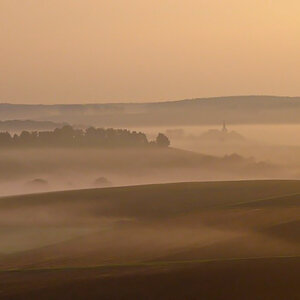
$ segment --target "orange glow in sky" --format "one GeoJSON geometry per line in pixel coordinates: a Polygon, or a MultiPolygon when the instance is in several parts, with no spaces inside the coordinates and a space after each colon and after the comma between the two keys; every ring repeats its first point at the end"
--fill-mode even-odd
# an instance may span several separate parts
{"type": "Polygon", "coordinates": [[[300,39],[300,2],[295,0],[114,0],[109,1],[95,0],[0,0],[0,102],[25,103],[72,103],[167,100],[211,96],[253,94],[300,95],[300,39]]]}

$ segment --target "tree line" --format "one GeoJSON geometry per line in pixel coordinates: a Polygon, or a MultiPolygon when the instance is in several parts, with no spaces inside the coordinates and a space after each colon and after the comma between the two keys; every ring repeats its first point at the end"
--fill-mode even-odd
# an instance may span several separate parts
{"type": "Polygon", "coordinates": [[[22,131],[19,135],[17,134],[12,135],[8,132],[0,132],[0,146],[24,146],[35,147],[39,146],[52,147],[50,146],[59,147],[74,147],[78,146],[109,147],[127,147],[150,146],[168,147],[170,144],[168,137],[161,133],[159,133],[155,141],[148,141],[147,136],[141,132],[131,131],[126,129],[98,128],[90,127],[85,130],[79,129],[75,129],[71,126],[67,125],[61,128],[57,128],[52,131],[22,131]]]}

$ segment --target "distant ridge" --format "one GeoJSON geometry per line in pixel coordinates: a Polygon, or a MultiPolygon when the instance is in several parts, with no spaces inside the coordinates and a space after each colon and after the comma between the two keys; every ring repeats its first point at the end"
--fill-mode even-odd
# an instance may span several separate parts
{"type": "Polygon", "coordinates": [[[57,128],[60,128],[68,124],[66,123],[57,123],[50,121],[44,121],[24,120],[9,120],[1,121],[0,119],[0,131],[6,131],[10,132],[26,130],[32,131],[41,130],[53,130],[57,128]]]}
{"type": "Polygon", "coordinates": [[[174,101],[139,103],[114,103],[92,104],[56,104],[52,105],[32,104],[18,104],[0,103],[0,119],[4,120],[11,119],[20,119],[47,120],[57,122],[62,122],[109,127],[128,126],[146,126],[161,125],[165,126],[180,125],[204,125],[219,124],[221,120],[226,119],[229,124],[281,124],[285,123],[292,124],[300,124],[300,97],[258,96],[230,96],[225,97],[201,98],[189,99],[174,101]]]}
{"type": "Polygon", "coordinates": [[[4,102],[0,102],[0,106],[19,106],[28,107],[32,106],[39,107],[54,107],[52,106],[63,107],[68,106],[68,107],[91,106],[108,106],[131,105],[142,105],[140,106],[149,105],[172,104],[176,103],[180,103],[195,102],[199,101],[203,102],[208,101],[218,101],[239,100],[237,101],[246,100],[260,100],[258,101],[264,100],[268,100],[272,101],[277,100],[287,100],[300,101],[300,96],[286,96],[264,95],[236,95],[234,96],[222,96],[208,97],[192,98],[188,98],[176,100],[146,101],[148,102],[118,102],[88,103],[82,104],[78,103],[64,104],[66,103],[58,104],[44,104],[40,103],[36,104],[28,104],[4,102]]]}

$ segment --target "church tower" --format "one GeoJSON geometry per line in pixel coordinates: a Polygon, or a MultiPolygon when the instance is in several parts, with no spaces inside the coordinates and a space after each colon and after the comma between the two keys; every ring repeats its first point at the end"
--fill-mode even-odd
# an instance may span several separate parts
{"type": "Polygon", "coordinates": [[[228,131],[228,129],[227,129],[225,121],[223,121],[223,126],[222,131],[223,133],[227,133],[228,131]]]}

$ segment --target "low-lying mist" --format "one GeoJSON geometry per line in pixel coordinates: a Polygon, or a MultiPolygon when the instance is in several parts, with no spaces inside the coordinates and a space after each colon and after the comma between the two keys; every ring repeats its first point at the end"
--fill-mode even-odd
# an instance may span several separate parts
{"type": "Polygon", "coordinates": [[[109,149],[81,148],[77,149],[71,148],[53,148],[31,149],[23,148],[17,149],[2,150],[0,154],[0,165],[1,169],[0,178],[1,195],[17,194],[58,190],[89,188],[156,183],[196,181],[231,180],[258,178],[277,178],[290,176],[288,171],[277,166],[244,158],[238,155],[230,155],[222,157],[209,156],[171,148],[127,148],[119,149],[113,148],[109,149]]]}
{"type": "MultiPolygon", "coordinates": [[[[58,146],[25,146],[21,136],[14,147],[2,147],[0,154],[0,195],[16,194],[62,190],[116,186],[186,181],[203,181],[277,178],[282,179],[295,179],[300,178],[300,148],[297,133],[300,129],[298,125],[231,125],[224,122],[223,126],[167,127],[157,127],[131,128],[138,131],[143,130],[147,135],[140,134],[141,141],[154,141],[159,131],[164,133],[171,139],[171,147],[154,147],[148,142],[145,146],[121,147],[96,146],[80,147],[73,145],[68,147],[58,146]]],[[[129,131],[120,131],[130,137],[129,131]]],[[[26,139],[30,142],[30,135],[26,134],[26,139]]],[[[73,131],[80,135],[83,131],[73,131]]],[[[31,135],[34,140],[37,135],[31,135]]],[[[95,131],[90,130],[90,135],[95,131]]],[[[107,130],[111,133],[118,132],[107,130]]],[[[71,126],[67,130],[72,131],[71,126]]]]}
{"type": "Polygon", "coordinates": [[[204,154],[220,156],[228,155],[236,153],[245,157],[253,157],[258,161],[265,161],[276,164],[282,165],[286,165],[294,167],[300,167],[300,139],[298,138],[300,130],[300,125],[294,124],[276,124],[268,125],[264,124],[242,125],[226,123],[225,124],[229,136],[222,139],[210,134],[216,132],[221,133],[223,129],[223,125],[220,121],[220,125],[186,126],[152,127],[145,127],[141,128],[149,137],[153,137],[158,130],[165,133],[171,139],[173,147],[189,150],[204,154]],[[237,134],[233,136],[231,133],[237,134]]]}
{"type": "Polygon", "coordinates": [[[299,220],[299,185],[296,181],[250,181],[246,182],[226,182],[192,183],[142,186],[49,193],[0,198],[0,224],[1,242],[0,269],[5,270],[12,268],[85,267],[101,265],[158,261],[169,261],[203,259],[295,255],[299,253],[299,238],[297,228],[299,220]],[[288,239],[282,234],[287,228],[289,232],[288,239]]]}

